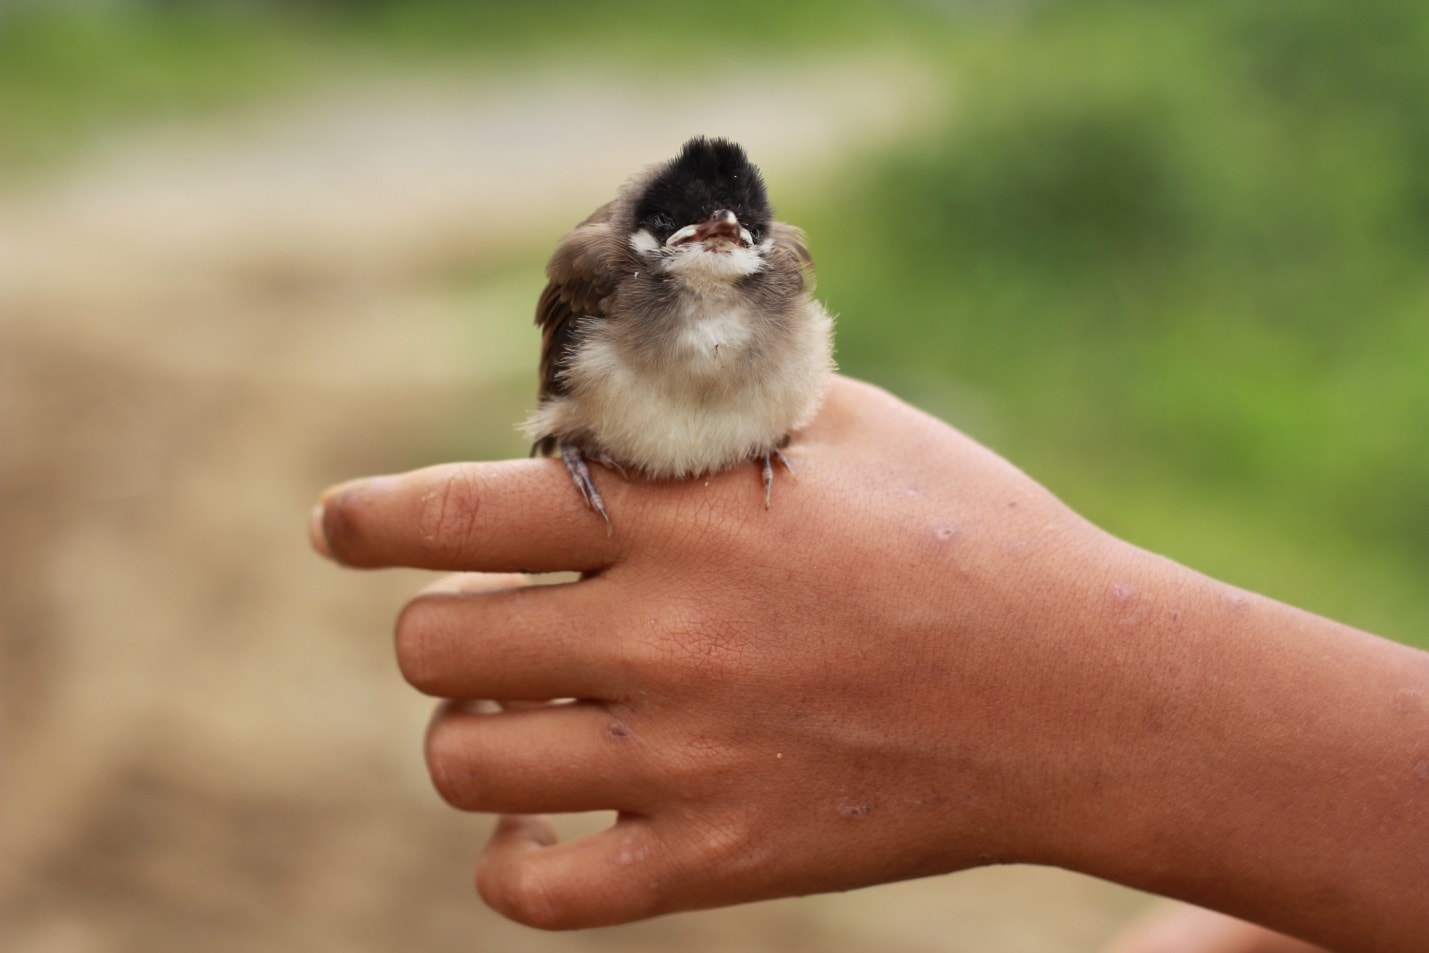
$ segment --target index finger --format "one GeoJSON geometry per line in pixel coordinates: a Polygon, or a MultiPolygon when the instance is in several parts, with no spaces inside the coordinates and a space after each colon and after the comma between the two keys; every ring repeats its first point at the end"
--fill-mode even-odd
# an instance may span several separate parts
{"type": "MultiPolygon", "coordinates": [[[[621,542],[608,536],[603,520],[586,508],[563,466],[556,460],[513,460],[496,462],[445,464],[397,475],[368,478],[339,485],[325,492],[309,528],[314,548],[343,565],[368,568],[397,566],[453,571],[517,572],[592,571],[608,567],[617,558],[621,542]]],[[[613,485],[612,500],[624,495],[613,485]]]]}

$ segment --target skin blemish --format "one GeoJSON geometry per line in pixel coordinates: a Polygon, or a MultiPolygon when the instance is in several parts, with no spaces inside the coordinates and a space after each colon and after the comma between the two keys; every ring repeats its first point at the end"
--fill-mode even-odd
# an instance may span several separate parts
{"type": "Polygon", "coordinates": [[[844,798],[838,805],[838,812],[841,817],[852,818],[859,818],[868,816],[873,812],[874,808],[873,804],[848,798],[844,798]]]}
{"type": "Polygon", "coordinates": [[[1116,581],[1107,590],[1109,600],[1120,615],[1119,623],[1127,626],[1138,625],[1147,619],[1149,607],[1143,604],[1138,592],[1128,581],[1116,581]]]}
{"type": "Polygon", "coordinates": [[[630,737],[631,732],[628,726],[622,722],[617,720],[610,723],[607,729],[607,735],[611,740],[618,741],[623,741],[630,737]]]}
{"type": "Polygon", "coordinates": [[[944,524],[934,528],[934,538],[941,543],[946,543],[952,541],[960,535],[961,531],[960,527],[956,524],[944,524]]]}
{"type": "Polygon", "coordinates": [[[614,859],[616,864],[622,866],[629,866],[647,859],[650,853],[649,845],[637,842],[632,838],[627,838],[622,844],[614,859]]]}

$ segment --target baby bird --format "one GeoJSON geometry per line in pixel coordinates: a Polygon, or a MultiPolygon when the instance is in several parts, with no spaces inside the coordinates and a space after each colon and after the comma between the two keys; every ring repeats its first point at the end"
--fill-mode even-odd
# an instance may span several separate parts
{"type": "Polygon", "coordinates": [[[537,305],[536,322],[542,331],[539,407],[524,426],[537,454],[560,453],[584,501],[611,525],[586,461],[659,479],[676,479],[716,472],[750,460],[761,464],[766,508],[770,505],[775,459],[793,474],[783,452],[791,432],[808,423],[816,413],[832,374],[832,317],[812,296],[813,266],[800,229],[774,220],[762,176],[737,143],[699,136],[685,143],[679,155],[632,178],[614,197],[563,237],[547,267],[548,283],[537,305]]]}

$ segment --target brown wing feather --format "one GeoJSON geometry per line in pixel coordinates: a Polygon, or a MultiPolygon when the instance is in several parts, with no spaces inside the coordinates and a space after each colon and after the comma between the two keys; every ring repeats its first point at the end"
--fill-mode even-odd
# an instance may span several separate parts
{"type": "Polygon", "coordinates": [[[797,265],[802,278],[805,292],[811,292],[814,287],[814,263],[807,246],[803,230],[795,226],[774,220],[770,226],[769,233],[774,242],[776,254],[791,257],[797,265]]]}
{"type": "Polygon", "coordinates": [[[804,265],[812,265],[813,261],[807,246],[803,230],[795,226],[774,220],[770,225],[770,237],[778,244],[788,247],[804,265]]]}
{"type": "Polygon", "coordinates": [[[547,267],[548,283],[539,300],[534,321],[542,329],[542,349],[540,367],[540,398],[565,394],[565,385],[561,375],[574,349],[576,326],[583,317],[603,317],[607,299],[614,290],[615,280],[610,267],[610,242],[612,237],[609,222],[613,203],[607,203],[590,216],[563,238],[547,267]]]}

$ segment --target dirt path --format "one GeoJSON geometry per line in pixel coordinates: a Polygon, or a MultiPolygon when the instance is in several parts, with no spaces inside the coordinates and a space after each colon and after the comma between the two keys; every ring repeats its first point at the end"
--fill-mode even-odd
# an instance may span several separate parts
{"type": "Polygon", "coordinates": [[[518,451],[510,426],[528,407],[535,342],[527,319],[539,286],[539,262],[472,280],[516,249],[550,241],[628,174],[698,130],[742,139],[778,189],[832,180],[844,163],[934,120],[944,105],[915,68],[871,61],[751,78],[696,97],[614,77],[450,80],[440,85],[375,83],[188,129],[131,132],[102,145],[61,178],[0,197],[0,508],[3,805],[0,815],[0,914],[10,951],[484,949],[1089,950],[1136,902],[1115,889],[1046,871],[1007,870],[566,936],[537,935],[494,918],[471,897],[468,869],[487,822],[445,810],[427,787],[418,744],[428,705],[400,683],[389,658],[388,621],[419,575],[388,572],[359,581],[308,554],[302,529],[316,490],[350,474],[418,466],[464,450],[474,455],[518,451]]]}

